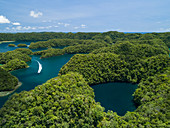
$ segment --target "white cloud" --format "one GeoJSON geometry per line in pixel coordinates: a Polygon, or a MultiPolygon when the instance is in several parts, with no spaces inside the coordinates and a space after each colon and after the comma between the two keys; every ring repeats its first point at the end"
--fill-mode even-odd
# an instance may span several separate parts
{"type": "Polygon", "coordinates": [[[160,32],[170,32],[170,28],[161,28],[157,31],[160,32]]]}
{"type": "Polygon", "coordinates": [[[81,27],[82,28],[86,28],[86,25],[82,24],[81,27]]]}
{"type": "Polygon", "coordinates": [[[85,27],[87,25],[82,24],[81,27],[85,27]]]}
{"type": "Polygon", "coordinates": [[[35,17],[33,18],[37,18],[43,15],[43,13],[41,12],[30,11],[30,16],[35,17]]]}
{"type": "Polygon", "coordinates": [[[38,29],[36,27],[24,26],[25,27],[19,26],[18,27],[17,25],[16,30],[33,30],[38,29]]]}
{"type": "Polygon", "coordinates": [[[10,21],[4,16],[0,15],[0,23],[10,23],[10,21]]]}
{"type": "Polygon", "coordinates": [[[44,29],[49,29],[53,27],[59,27],[57,26],[38,26],[40,27],[35,26],[31,27],[32,26],[19,26],[15,27],[11,27],[13,28],[7,27],[6,26],[6,30],[18,31],[22,31],[33,30],[44,30],[42,29],[46,30],[44,29]]]}
{"type": "Polygon", "coordinates": [[[49,22],[49,23],[53,21],[51,20],[43,20],[42,22],[46,23],[49,22]]]}
{"type": "Polygon", "coordinates": [[[37,29],[48,29],[53,27],[51,26],[45,26],[47,27],[43,26],[39,26],[41,27],[37,27],[37,29]]]}
{"type": "Polygon", "coordinates": [[[169,32],[170,30],[170,28],[166,28],[168,29],[166,29],[164,30],[169,32]]]}
{"type": "Polygon", "coordinates": [[[64,27],[66,27],[70,25],[71,24],[66,24],[68,23],[64,24],[64,27]]]}
{"type": "Polygon", "coordinates": [[[38,27],[38,29],[45,29],[45,27],[38,27]]]}
{"type": "Polygon", "coordinates": [[[18,30],[22,30],[22,26],[17,26],[16,28],[12,28],[18,30]]]}
{"type": "Polygon", "coordinates": [[[29,26],[23,26],[25,27],[21,26],[16,26],[18,27],[11,27],[13,28],[6,27],[6,30],[21,31],[24,30],[31,30],[35,29],[29,26]]]}
{"type": "Polygon", "coordinates": [[[67,27],[71,25],[67,23],[58,22],[58,25],[64,25],[62,26],[67,27]]]}
{"type": "Polygon", "coordinates": [[[52,28],[52,26],[48,26],[46,27],[47,29],[52,28]]]}
{"type": "Polygon", "coordinates": [[[65,24],[60,22],[57,24],[61,25],[65,24]]]}
{"type": "Polygon", "coordinates": [[[5,28],[8,30],[10,30],[10,28],[8,27],[5,28]]]}
{"type": "Polygon", "coordinates": [[[29,26],[25,26],[24,25],[23,30],[30,30],[32,28],[29,26]]]}
{"type": "Polygon", "coordinates": [[[20,23],[18,22],[15,22],[11,24],[15,25],[20,25],[20,23]]]}
{"type": "Polygon", "coordinates": [[[74,29],[78,29],[80,27],[74,27],[74,29]]]}
{"type": "Polygon", "coordinates": [[[79,26],[74,27],[74,29],[85,28],[86,28],[86,25],[84,24],[82,24],[79,26]]]}

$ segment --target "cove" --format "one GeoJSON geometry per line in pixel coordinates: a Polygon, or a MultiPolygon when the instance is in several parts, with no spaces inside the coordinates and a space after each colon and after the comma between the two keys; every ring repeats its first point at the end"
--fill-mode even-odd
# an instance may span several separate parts
{"type": "Polygon", "coordinates": [[[40,56],[33,55],[32,57],[32,61],[30,62],[28,62],[29,68],[22,69],[16,70],[10,73],[13,75],[17,77],[22,84],[15,92],[7,96],[1,97],[0,98],[0,109],[12,94],[21,92],[22,91],[28,91],[35,88],[35,87],[44,83],[48,80],[52,78],[57,77],[60,70],[62,66],[68,62],[73,55],[74,54],[65,54],[65,55],[53,57],[48,58],[40,59],[40,56]],[[42,66],[42,70],[41,73],[37,73],[38,71],[39,66],[37,62],[38,61],[40,62],[42,66]]]}
{"type": "Polygon", "coordinates": [[[132,95],[135,91],[137,87],[137,85],[136,84],[126,83],[122,83],[116,82],[114,83],[108,83],[95,85],[91,86],[94,90],[95,96],[95,101],[101,103],[101,106],[105,108],[105,111],[112,110],[113,112],[117,112],[118,115],[122,116],[128,111],[134,111],[136,109],[135,105],[133,101],[133,97],[132,95]]]}

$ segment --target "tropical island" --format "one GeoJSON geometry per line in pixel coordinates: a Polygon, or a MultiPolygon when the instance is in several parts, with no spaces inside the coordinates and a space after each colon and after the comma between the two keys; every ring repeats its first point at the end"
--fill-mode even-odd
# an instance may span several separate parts
{"type": "Polygon", "coordinates": [[[16,45],[14,44],[8,44],[9,47],[16,47],[16,45]]]}
{"type": "Polygon", "coordinates": [[[28,45],[24,44],[21,43],[16,46],[18,47],[28,47],[26,46],[28,45]]]}
{"type": "Polygon", "coordinates": [[[60,70],[58,76],[49,80],[43,84],[36,87],[32,90],[13,94],[6,102],[0,110],[0,126],[5,127],[112,127],[131,127],[135,128],[140,127],[167,127],[169,124],[168,114],[169,106],[169,99],[168,101],[170,85],[170,64],[169,51],[170,43],[169,32],[163,33],[148,33],[144,34],[136,33],[125,33],[113,31],[101,33],[34,33],[17,33],[13,34],[9,33],[0,33],[0,40],[33,41],[28,48],[18,48],[12,51],[8,51],[0,54],[0,64],[1,62],[0,71],[1,78],[0,85],[0,91],[10,91],[15,90],[19,82],[17,78],[9,73],[12,71],[28,67],[27,62],[31,62],[31,58],[37,54],[42,59],[57,56],[62,56],[68,54],[75,54],[60,70]],[[131,112],[127,112],[124,116],[120,116],[112,110],[104,111],[104,107],[102,107],[100,103],[95,101],[95,95],[91,86],[103,83],[108,83],[111,82],[121,82],[139,84],[133,95],[134,97],[134,102],[137,107],[135,111],[131,112]],[[42,48],[47,48],[44,50],[40,49],[42,48]],[[38,51],[31,51],[35,49],[38,51]]]}

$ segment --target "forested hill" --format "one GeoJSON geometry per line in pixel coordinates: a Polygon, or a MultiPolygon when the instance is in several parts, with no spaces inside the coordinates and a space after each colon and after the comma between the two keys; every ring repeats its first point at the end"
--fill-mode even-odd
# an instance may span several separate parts
{"type": "Polygon", "coordinates": [[[16,41],[43,41],[43,40],[45,41],[51,39],[90,39],[94,36],[100,33],[85,33],[81,32],[75,33],[68,32],[70,33],[57,32],[59,33],[55,32],[42,32],[38,33],[34,32],[32,33],[0,33],[0,41],[7,41],[11,40],[16,41]]]}
{"type": "Polygon", "coordinates": [[[14,76],[9,73],[9,71],[11,71],[24,68],[28,67],[27,63],[25,62],[31,61],[31,57],[29,55],[33,54],[31,53],[33,52],[29,49],[23,48],[19,48],[12,51],[9,51],[4,53],[0,53],[0,64],[4,64],[0,66],[0,92],[3,91],[7,91],[14,90],[15,88],[18,84],[18,79],[14,76]]]}
{"type": "Polygon", "coordinates": [[[93,32],[85,33],[81,32],[75,33],[67,32],[69,33],[55,32],[46,32],[34,33],[36,32],[30,33],[0,33],[0,41],[37,41],[46,41],[50,39],[82,39],[86,40],[88,39],[97,40],[101,40],[110,41],[110,38],[113,42],[114,43],[118,41],[131,40],[145,40],[156,39],[160,39],[164,41],[167,45],[169,48],[170,46],[170,32],[160,33],[148,33],[144,34],[138,33],[126,33],[114,31],[108,31],[110,32],[98,33],[93,32]]]}
{"type": "Polygon", "coordinates": [[[29,49],[23,48],[19,48],[12,51],[9,51],[4,53],[0,53],[0,64],[4,64],[1,67],[5,69],[7,71],[12,71],[18,69],[25,68],[29,65],[26,64],[26,62],[31,61],[31,57],[29,55],[33,54],[31,53],[33,52],[29,49]]]}
{"type": "Polygon", "coordinates": [[[12,90],[16,87],[18,83],[18,79],[14,76],[9,73],[0,67],[0,91],[8,91],[12,90]]]}

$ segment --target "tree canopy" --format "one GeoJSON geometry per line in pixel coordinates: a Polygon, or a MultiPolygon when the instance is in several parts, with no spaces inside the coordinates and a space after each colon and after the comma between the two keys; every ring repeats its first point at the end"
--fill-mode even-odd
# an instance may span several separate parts
{"type": "MultiPolygon", "coordinates": [[[[7,68],[14,66],[14,69],[21,68],[25,62],[29,61],[32,59],[27,55],[36,54],[42,55],[42,58],[71,53],[90,53],[88,54],[77,54],[72,57],[67,64],[64,65],[59,72],[59,76],[52,79],[30,91],[23,91],[20,93],[12,95],[0,110],[0,127],[38,127],[46,128],[64,127],[68,128],[77,127],[89,127],[93,128],[97,127],[106,128],[104,127],[113,128],[164,128],[169,127],[169,108],[170,72],[169,43],[170,42],[169,33],[149,33],[145,34],[135,33],[136,34],[129,33],[111,32],[97,33],[36,33],[0,34],[2,36],[1,40],[11,39],[20,40],[32,40],[34,39],[42,41],[30,44],[30,48],[34,49],[39,48],[49,48],[46,50],[40,51],[33,53],[29,50],[24,49],[20,49],[4,53],[0,53],[0,63],[4,63],[7,68]],[[137,109],[133,112],[128,112],[123,116],[119,116],[116,112],[112,111],[104,112],[104,108],[94,100],[94,93],[90,85],[115,81],[118,82],[126,82],[137,83],[138,87],[134,93],[134,101],[137,107],[137,109]],[[61,46],[66,47],[62,49],[54,49],[54,47],[59,47],[61,46]]],[[[0,80],[1,90],[9,90],[16,86],[18,79],[0,67],[0,80]]]]}
{"type": "Polygon", "coordinates": [[[0,67],[0,91],[9,91],[14,89],[18,83],[18,79],[14,76],[9,73],[0,67]]]}

